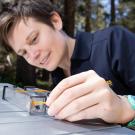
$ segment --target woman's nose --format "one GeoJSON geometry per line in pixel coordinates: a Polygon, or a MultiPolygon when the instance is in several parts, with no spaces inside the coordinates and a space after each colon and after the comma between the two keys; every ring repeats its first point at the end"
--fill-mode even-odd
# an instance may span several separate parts
{"type": "Polygon", "coordinates": [[[35,60],[36,59],[38,59],[40,54],[39,50],[30,49],[29,52],[29,57],[30,57],[35,60]]]}

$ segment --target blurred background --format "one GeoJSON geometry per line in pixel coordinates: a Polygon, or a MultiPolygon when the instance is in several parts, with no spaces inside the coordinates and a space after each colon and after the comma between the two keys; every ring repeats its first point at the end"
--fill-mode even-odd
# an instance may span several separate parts
{"type": "MultiPolygon", "coordinates": [[[[62,18],[63,16],[64,25],[63,29],[71,36],[75,36],[75,35],[77,31],[87,31],[92,32],[114,25],[121,25],[127,28],[133,32],[135,32],[135,0],[51,0],[52,3],[56,6],[57,6],[60,11],[62,18]]],[[[21,87],[26,86],[35,86],[41,88],[47,89],[51,88],[52,84],[51,79],[51,74],[47,71],[43,69],[36,68],[30,65],[21,57],[13,53],[8,53],[5,49],[0,46],[0,82],[5,83],[11,83],[21,87]]],[[[0,0],[0,2],[7,1],[13,1],[11,0],[0,0]]]]}

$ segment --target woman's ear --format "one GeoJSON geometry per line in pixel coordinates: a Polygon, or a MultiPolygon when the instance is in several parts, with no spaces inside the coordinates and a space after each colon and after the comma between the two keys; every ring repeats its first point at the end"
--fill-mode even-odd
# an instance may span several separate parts
{"type": "Polygon", "coordinates": [[[52,14],[51,19],[51,21],[53,25],[56,30],[62,30],[63,24],[62,20],[59,14],[58,13],[54,11],[55,12],[50,13],[52,14]]]}

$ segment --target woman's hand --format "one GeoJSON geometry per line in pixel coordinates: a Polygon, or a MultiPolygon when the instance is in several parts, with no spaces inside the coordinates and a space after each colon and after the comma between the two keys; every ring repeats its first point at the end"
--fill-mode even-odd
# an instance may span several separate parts
{"type": "Polygon", "coordinates": [[[135,116],[135,112],[132,109],[126,98],[121,96],[116,95],[110,88],[109,86],[104,79],[99,76],[92,70],[89,71],[80,73],[81,74],[74,75],[67,78],[61,81],[54,89],[47,100],[47,105],[49,106],[48,113],[51,116],[53,116],[58,119],[64,119],[70,121],[75,121],[85,119],[89,119],[100,118],[109,123],[125,123],[129,121],[135,116]]]}

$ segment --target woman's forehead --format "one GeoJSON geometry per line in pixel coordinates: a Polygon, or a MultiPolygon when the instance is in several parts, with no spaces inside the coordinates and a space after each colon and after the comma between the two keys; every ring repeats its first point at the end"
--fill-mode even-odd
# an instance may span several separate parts
{"type": "Polygon", "coordinates": [[[27,24],[23,19],[21,20],[20,21],[16,23],[17,24],[13,26],[8,33],[8,37],[9,45],[10,43],[11,47],[14,47],[18,45],[19,43],[22,44],[25,42],[25,38],[29,35],[29,33],[35,29],[34,21],[31,19],[27,20],[27,24]]]}
{"type": "Polygon", "coordinates": [[[20,21],[16,23],[17,24],[13,26],[11,30],[10,30],[8,35],[10,35],[8,36],[13,38],[14,37],[20,37],[18,36],[22,37],[22,35],[27,36],[27,34],[38,27],[39,26],[35,26],[40,24],[34,20],[35,19],[30,18],[26,20],[21,19],[20,21]]]}

